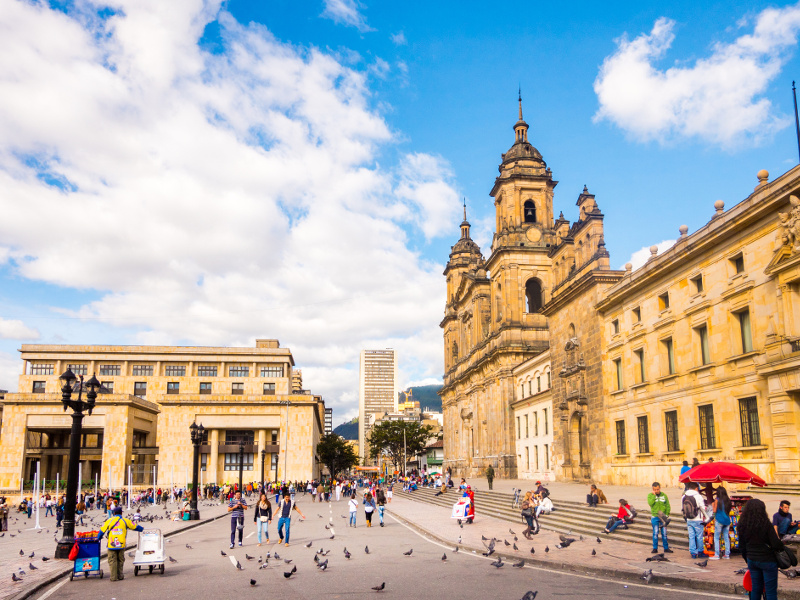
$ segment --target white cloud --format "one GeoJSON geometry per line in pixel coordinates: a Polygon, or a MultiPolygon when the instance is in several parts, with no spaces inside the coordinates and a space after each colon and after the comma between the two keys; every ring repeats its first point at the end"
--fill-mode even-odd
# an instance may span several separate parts
{"type": "Polygon", "coordinates": [[[0,318],[0,339],[21,340],[38,340],[41,334],[35,329],[28,327],[20,320],[9,320],[0,318]]]}
{"type": "Polygon", "coordinates": [[[391,41],[398,46],[407,45],[407,40],[405,36],[403,31],[399,31],[399,32],[390,36],[391,41]]]}
{"type": "MultiPolygon", "coordinates": [[[[0,55],[14,60],[0,60],[0,186],[1,190],[0,259],[8,254],[16,276],[68,287],[95,290],[102,296],[70,314],[108,324],[103,342],[250,345],[256,337],[275,337],[292,349],[308,390],[323,394],[336,411],[352,411],[352,390],[357,390],[358,350],[367,347],[403,347],[414,378],[439,377],[442,371],[442,343],[438,326],[444,301],[443,265],[426,262],[407,246],[407,235],[452,234],[459,202],[450,166],[441,158],[412,152],[395,165],[379,166],[374,157],[397,137],[372,107],[368,76],[318,49],[281,44],[262,25],[241,25],[223,11],[219,16],[225,51],[212,56],[196,46],[207,21],[217,17],[199,0],[119,1],[120,13],[104,23],[25,2],[0,3],[0,55]],[[139,331],[125,340],[117,326],[139,331]]],[[[46,300],[62,311],[57,298],[46,300]]]]}
{"type": "Polygon", "coordinates": [[[674,39],[674,20],[659,18],[649,34],[642,34],[631,41],[625,35],[617,41],[618,49],[605,59],[593,86],[600,104],[594,121],[608,120],[639,140],[654,140],[665,142],[678,137],[696,137],[717,145],[730,145],[748,140],[758,142],[790,123],[786,117],[775,114],[770,101],[763,96],[769,85],[778,75],[797,43],[797,35],[800,28],[800,4],[780,9],[768,8],[757,16],[752,33],[744,34],[731,43],[715,43],[709,55],[688,66],[678,65],[660,70],[655,63],[664,58],[674,39]]]}
{"type": "MultiPolygon", "coordinates": [[[[632,253],[632,254],[627,262],[630,262],[634,271],[644,265],[651,256],[650,246],[646,246],[632,253]]],[[[675,244],[676,240],[664,240],[656,244],[658,250],[657,254],[660,254],[672,247],[675,244]]],[[[624,269],[624,266],[620,266],[620,269],[624,269]]]]}
{"type": "Polygon", "coordinates": [[[332,20],[336,23],[357,28],[361,32],[375,31],[367,25],[366,19],[358,10],[363,7],[355,0],[324,0],[324,9],[321,16],[332,20]]]}
{"type": "Polygon", "coordinates": [[[22,363],[18,357],[4,352],[0,352],[0,389],[15,393],[18,389],[18,379],[22,369],[22,363]]]}

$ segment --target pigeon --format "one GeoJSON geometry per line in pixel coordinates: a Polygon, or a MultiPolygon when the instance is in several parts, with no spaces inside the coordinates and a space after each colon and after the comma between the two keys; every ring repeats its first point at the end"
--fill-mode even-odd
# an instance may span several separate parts
{"type": "Polygon", "coordinates": [[[26,573],[21,568],[19,571],[19,575],[20,575],[24,576],[26,573]]]}
{"type": "Polygon", "coordinates": [[[515,542],[513,545],[513,549],[514,551],[518,551],[519,549],[516,544],[515,542]]]}
{"type": "Polygon", "coordinates": [[[32,552],[29,556],[29,558],[34,558],[35,554],[35,552],[32,552]]]}
{"type": "Polygon", "coordinates": [[[408,551],[403,553],[403,555],[407,556],[411,556],[411,555],[413,552],[413,548],[408,551]]]}
{"type": "Polygon", "coordinates": [[[370,553],[369,550],[368,546],[365,546],[365,553],[368,554],[370,553]]]}
{"type": "Polygon", "coordinates": [[[292,563],[292,559],[283,559],[286,564],[290,564],[292,563]]]}
{"type": "Polygon", "coordinates": [[[486,557],[487,557],[491,556],[494,552],[493,548],[486,551],[488,552],[485,552],[481,554],[486,557]]]}
{"type": "Polygon", "coordinates": [[[513,562],[512,567],[520,568],[524,567],[525,564],[524,560],[520,560],[518,563],[514,563],[513,562]]]}
{"type": "Polygon", "coordinates": [[[535,548],[533,547],[532,546],[530,552],[532,555],[535,554],[535,548]]]}
{"type": "Polygon", "coordinates": [[[748,570],[747,568],[742,568],[735,571],[734,570],[734,574],[740,575],[744,575],[748,570]]]}
{"type": "Polygon", "coordinates": [[[499,568],[503,567],[505,563],[502,562],[502,557],[498,557],[498,559],[494,562],[490,563],[490,565],[495,567],[499,569],[499,568]]]}
{"type": "Polygon", "coordinates": [[[701,562],[695,563],[698,566],[702,568],[703,568],[707,567],[708,561],[708,559],[706,559],[701,562]]]}
{"type": "Polygon", "coordinates": [[[257,582],[255,579],[250,579],[250,584],[251,586],[255,586],[257,582]]]}
{"type": "Polygon", "coordinates": [[[276,560],[280,560],[280,556],[278,555],[277,550],[274,555],[274,557],[276,560]]]}
{"type": "Polygon", "coordinates": [[[263,562],[263,557],[259,557],[257,562],[260,564],[263,562]]]}
{"type": "Polygon", "coordinates": [[[318,514],[319,519],[320,518],[323,518],[323,516],[318,514]]]}
{"type": "Polygon", "coordinates": [[[311,547],[313,542],[309,541],[311,542],[308,542],[305,546],[306,548],[310,548],[311,547]]]}
{"type": "Polygon", "coordinates": [[[192,549],[194,548],[188,544],[186,544],[186,548],[191,550],[192,549]]]}
{"type": "Polygon", "coordinates": [[[294,565],[291,571],[292,574],[293,572],[293,574],[297,572],[297,567],[295,566],[294,565]]]}
{"type": "Polygon", "coordinates": [[[46,561],[50,560],[49,557],[42,557],[42,561],[46,562],[46,561]]]}
{"type": "Polygon", "coordinates": [[[13,538],[17,536],[14,534],[9,534],[11,538],[13,538]]]}
{"type": "Polygon", "coordinates": [[[489,541],[489,539],[482,535],[481,536],[481,540],[484,542],[489,541]]]}
{"type": "Polygon", "coordinates": [[[351,556],[351,555],[346,549],[344,554],[345,558],[349,560],[351,556]]]}
{"type": "Polygon", "coordinates": [[[515,542],[519,541],[517,536],[515,535],[513,539],[514,539],[514,543],[515,542]]]}
{"type": "Polygon", "coordinates": [[[323,571],[327,569],[328,563],[328,559],[325,559],[327,560],[321,562],[317,565],[319,569],[323,571]]]}
{"type": "Polygon", "coordinates": [[[247,554],[245,554],[246,561],[247,560],[252,560],[256,558],[247,554]]]}
{"type": "Polygon", "coordinates": [[[17,582],[22,581],[22,579],[18,578],[15,573],[12,573],[12,581],[17,582]]]}
{"type": "Polygon", "coordinates": [[[260,566],[259,565],[259,569],[264,569],[268,568],[269,565],[266,563],[265,563],[260,566]]]}
{"type": "Polygon", "coordinates": [[[535,600],[536,597],[538,593],[538,591],[528,591],[522,598],[521,600],[535,600]]]}
{"type": "Polygon", "coordinates": [[[787,570],[781,570],[779,571],[787,577],[787,578],[792,579],[798,577],[798,572],[794,569],[789,569],[787,570]]]}
{"type": "Polygon", "coordinates": [[[177,563],[178,561],[172,557],[170,556],[168,557],[170,562],[173,563],[177,563]]]}
{"type": "Polygon", "coordinates": [[[595,549],[592,549],[592,553],[591,554],[592,556],[596,556],[596,554],[597,554],[595,549]]]}
{"type": "Polygon", "coordinates": [[[549,553],[549,546],[546,546],[545,551],[547,553],[549,553]]]}
{"type": "Polygon", "coordinates": [[[642,574],[641,579],[645,580],[648,585],[652,580],[653,576],[652,570],[651,569],[647,571],[646,571],[642,574]]]}
{"type": "Polygon", "coordinates": [[[457,545],[455,548],[454,546],[453,552],[456,553],[460,550],[459,549],[457,545]]]}
{"type": "Polygon", "coordinates": [[[515,535],[515,532],[513,530],[509,529],[509,533],[513,535],[515,535]]]}
{"type": "Polygon", "coordinates": [[[378,586],[372,587],[371,589],[377,592],[379,592],[385,589],[385,582],[384,582],[378,586]]]}
{"type": "Polygon", "coordinates": [[[243,570],[243,568],[240,563],[240,562],[237,561],[236,566],[237,570],[243,570]]]}
{"type": "Polygon", "coordinates": [[[659,553],[657,554],[647,558],[645,562],[670,562],[669,559],[665,557],[663,553],[659,553]]]}
{"type": "Polygon", "coordinates": [[[288,579],[289,578],[292,576],[293,572],[289,571],[291,572],[284,572],[284,577],[288,579]]]}
{"type": "Polygon", "coordinates": [[[25,554],[26,553],[22,550],[20,550],[19,553],[20,556],[24,556],[25,554]]]}
{"type": "Polygon", "coordinates": [[[510,546],[511,544],[506,540],[504,540],[505,547],[506,546],[510,546]]]}
{"type": "Polygon", "coordinates": [[[602,541],[599,537],[598,537],[597,536],[596,540],[598,544],[603,542],[602,541]]]}
{"type": "Polygon", "coordinates": [[[39,568],[30,563],[29,564],[29,570],[36,570],[39,568]]]}
{"type": "Polygon", "coordinates": [[[128,555],[130,558],[134,558],[135,556],[135,552],[129,552],[128,555]]]}
{"type": "Polygon", "coordinates": [[[227,554],[223,551],[221,551],[221,556],[227,556],[227,554]]]}
{"type": "MultiPolygon", "coordinates": [[[[5,533],[5,532],[1,533],[0,532],[0,537],[4,537],[5,533]]],[[[49,533],[49,530],[48,531],[49,533]]]]}

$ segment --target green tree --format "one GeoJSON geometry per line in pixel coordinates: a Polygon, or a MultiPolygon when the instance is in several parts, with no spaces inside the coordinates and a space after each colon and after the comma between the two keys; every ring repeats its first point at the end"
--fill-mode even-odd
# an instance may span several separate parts
{"type": "Polygon", "coordinates": [[[423,425],[416,421],[394,421],[386,420],[374,425],[368,437],[369,455],[375,460],[384,450],[389,455],[396,470],[400,470],[399,467],[403,461],[405,448],[406,457],[412,457],[422,452],[425,448],[433,430],[431,426],[423,425]]]}
{"type": "Polygon", "coordinates": [[[317,446],[317,454],[321,462],[326,465],[332,477],[340,473],[348,470],[359,463],[359,459],[352,447],[346,440],[337,434],[331,433],[323,436],[317,446]]]}

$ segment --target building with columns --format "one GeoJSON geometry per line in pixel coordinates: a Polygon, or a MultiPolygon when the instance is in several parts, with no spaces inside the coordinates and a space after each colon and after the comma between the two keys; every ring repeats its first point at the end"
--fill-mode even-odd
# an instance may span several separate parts
{"type": "Polygon", "coordinates": [[[31,480],[38,460],[45,479],[66,478],[71,420],[71,413],[62,410],[59,376],[69,368],[77,375],[96,375],[102,385],[93,414],[84,417],[81,456],[82,479],[86,482],[98,476],[100,487],[118,488],[127,483],[129,466],[136,485],[160,485],[185,485],[191,473],[193,451],[188,428],[194,422],[204,425],[206,438],[200,447],[202,481],[221,483],[238,481],[240,440],[246,442],[243,463],[245,481],[259,480],[263,456],[266,479],[306,480],[319,476],[315,447],[324,429],[325,408],[322,398],[302,389],[302,373],[295,368],[291,350],[279,346],[278,340],[257,340],[255,348],[203,347],[22,345],[21,354],[23,363],[18,392],[4,395],[0,436],[0,490],[19,489],[21,479],[31,480]]]}
{"type": "Polygon", "coordinates": [[[770,181],[767,171],[758,172],[756,189],[728,210],[717,200],[706,224],[691,234],[684,225],[674,245],[660,255],[654,245],[651,258],[639,269],[612,270],[604,238],[604,213],[586,185],[577,196],[577,220],[571,222],[553,209],[555,181],[540,152],[531,144],[521,106],[511,149],[501,156],[500,172],[490,192],[496,211],[495,232],[487,259],[471,237],[465,209],[460,238],[452,248],[445,270],[447,294],[442,328],[445,354],[443,400],[445,468],[451,467],[455,476],[478,476],[491,464],[498,477],[535,477],[530,460],[530,428],[525,436],[524,418],[539,401],[552,404],[552,441],[548,440],[549,463],[554,479],[617,484],[649,485],[653,480],[675,483],[683,460],[712,458],[745,464],[770,482],[795,483],[800,477],[800,166],[770,181]],[[539,398],[523,387],[530,368],[541,368],[546,360],[552,368],[552,386],[539,398]]]}

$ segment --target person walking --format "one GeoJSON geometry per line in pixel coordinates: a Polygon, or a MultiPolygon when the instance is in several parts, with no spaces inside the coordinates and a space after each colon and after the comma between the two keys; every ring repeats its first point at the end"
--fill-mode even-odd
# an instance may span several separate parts
{"type": "Polygon", "coordinates": [[[531,491],[527,491],[524,496],[520,506],[521,510],[521,515],[525,520],[527,524],[527,528],[521,533],[526,539],[531,540],[533,535],[537,534],[539,531],[538,518],[537,520],[534,514],[534,507],[533,495],[531,491]]]}
{"type": "Polygon", "coordinates": [[[761,600],[763,594],[767,600],[777,600],[778,576],[778,567],[775,557],[775,552],[786,549],[769,520],[764,502],[754,498],[747,502],[738,521],[739,549],[743,558],[746,562],[751,575],[752,587],[748,597],[752,600],[761,600]]]}
{"type": "Polygon", "coordinates": [[[305,516],[300,510],[292,499],[289,493],[285,492],[283,497],[278,506],[278,512],[280,516],[278,523],[279,544],[284,542],[284,525],[285,527],[285,546],[289,546],[290,529],[291,521],[291,514],[292,510],[297,511],[304,521],[305,516]]]}
{"type": "Polygon", "coordinates": [[[376,493],[376,497],[378,508],[379,521],[380,527],[384,527],[384,514],[386,502],[386,496],[383,489],[380,487],[378,487],[376,493]]]}
{"type": "Polygon", "coordinates": [[[706,517],[706,506],[703,498],[698,491],[698,484],[694,482],[688,482],[686,491],[682,497],[681,503],[683,516],[687,524],[687,529],[689,538],[690,552],[692,558],[698,558],[703,554],[704,550],[703,538],[704,524],[706,517]]]}
{"type": "Polygon", "coordinates": [[[106,520],[101,527],[98,536],[98,540],[102,539],[105,534],[108,534],[107,543],[107,558],[111,574],[111,580],[112,582],[124,579],[123,569],[125,560],[125,556],[124,552],[126,544],[127,530],[143,531],[143,526],[135,524],[122,516],[122,506],[117,506],[113,511],[113,515],[106,520]]]}
{"type": "Polygon", "coordinates": [[[732,504],[725,488],[721,486],[716,489],[716,497],[713,502],[711,507],[715,522],[714,525],[714,545],[715,553],[709,560],[717,560],[721,559],[720,552],[721,541],[724,541],[725,555],[721,558],[730,559],[730,555],[731,543],[729,533],[731,522],[729,514],[731,509],[732,504]]]}
{"type": "Polygon", "coordinates": [[[349,527],[356,527],[356,518],[358,506],[358,502],[354,496],[352,496],[348,502],[349,514],[349,527]]]}
{"type": "Polygon", "coordinates": [[[268,526],[272,519],[272,508],[266,493],[261,493],[259,502],[256,504],[254,512],[254,521],[257,525],[258,541],[258,546],[262,546],[262,531],[265,536],[267,545],[269,542],[268,526]]]}
{"type": "Polygon", "coordinates": [[[372,516],[374,511],[376,510],[376,504],[371,492],[367,491],[365,494],[363,501],[366,520],[367,527],[371,527],[372,516]]]}
{"type": "Polygon", "coordinates": [[[648,496],[647,500],[651,510],[652,540],[653,544],[652,553],[655,554],[658,552],[658,536],[660,530],[663,549],[665,553],[670,553],[674,552],[669,548],[666,526],[668,517],[671,509],[669,500],[665,493],[661,492],[661,487],[659,482],[653,482],[652,487],[652,491],[648,496]]]}
{"type": "Polygon", "coordinates": [[[244,517],[244,512],[248,507],[246,500],[242,498],[242,492],[237,490],[233,497],[228,504],[227,512],[231,513],[231,526],[230,549],[234,548],[236,533],[238,529],[238,544],[241,548],[243,541],[244,517]]]}

